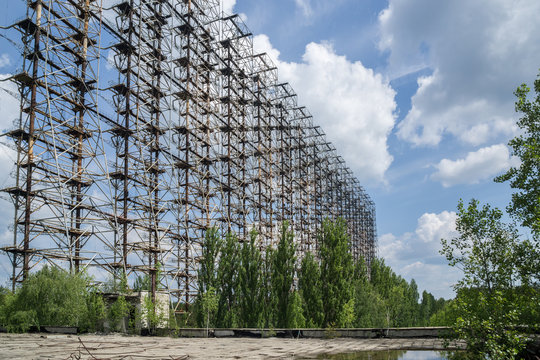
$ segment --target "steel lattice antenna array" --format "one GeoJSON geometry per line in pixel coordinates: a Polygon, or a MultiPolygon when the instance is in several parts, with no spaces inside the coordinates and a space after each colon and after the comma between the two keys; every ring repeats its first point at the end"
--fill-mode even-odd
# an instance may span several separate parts
{"type": "Polygon", "coordinates": [[[17,150],[15,186],[5,189],[14,202],[14,243],[3,248],[13,262],[12,285],[24,279],[33,268],[49,262],[77,272],[90,267],[92,274],[117,276],[123,271],[129,276],[150,274],[153,292],[158,284],[171,293],[173,303],[192,302],[197,291],[197,266],[206,229],[215,226],[236,233],[241,242],[254,230],[258,231],[261,250],[278,242],[282,221],[290,221],[300,254],[317,249],[317,233],[324,218],[344,218],[347,222],[353,256],[371,261],[376,250],[375,205],[305,108],[297,104],[296,94],[288,84],[278,82],[277,69],[266,54],[254,54],[251,34],[237,15],[223,16],[218,0],[150,0],[108,1],[108,8],[95,0],[28,0],[27,16],[3,31],[21,33],[23,68],[10,79],[18,85],[21,108],[19,123],[8,134],[17,150]]]}

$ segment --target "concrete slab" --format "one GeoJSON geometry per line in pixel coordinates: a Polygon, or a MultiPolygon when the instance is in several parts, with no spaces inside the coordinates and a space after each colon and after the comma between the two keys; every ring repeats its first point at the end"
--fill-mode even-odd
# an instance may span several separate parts
{"type": "MultiPolygon", "coordinates": [[[[165,358],[182,359],[233,359],[244,358],[255,359],[280,358],[308,358],[320,355],[375,350],[406,350],[412,348],[428,350],[443,349],[443,341],[438,339],[362,339],[343,338],[327,339],[255,338],[189,338],[147,337],[119,335],[79,335],[17,334],[0,334],[0,353],[2,358],[33,358],[64,359],[68,358],[87,359],[101,358],[112,359],[130,358],[135,359],[161,359],[165,358]]],[[[464,343],[456,343],[452,348],[464,348],[464,343]]]]}

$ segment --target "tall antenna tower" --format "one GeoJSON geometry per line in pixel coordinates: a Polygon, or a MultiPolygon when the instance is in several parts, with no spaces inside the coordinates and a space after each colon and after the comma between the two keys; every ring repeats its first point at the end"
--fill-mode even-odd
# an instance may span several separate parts
{"type": "Polygon", "coordinates": [[[212,227],[236,233],[242,242],[253,228],[259,233],[262,249],[278,242],[278,229],[282,222],[289,220],[301,253],[317,250],[317,234],[324,217],[346,219],[353,257],[370,260],[376,255],[375,205],[305,107],[298,104],[296,95],[290,85],[279,81],[276,67],[266,54],[253,53],[252,35],[238,15],[223,15],[218,0],[138,0],[116,1],[106,8],[96,0],[28,0],[26,16],[3,31],[20,34],[23,67],[10,78],[19,88],[22,112],[17,126],[7,133],[18,151],[14,186],[6,189],[14,204],[14,242],[2,248],[11,258],[13,287],[46,262],[77,272],[87,269],[98,278],[149,275],[153,294],[159,286],[170,292],[174,304],[191,303],[197,291],[196,276],[205,231],[212,227]]]}

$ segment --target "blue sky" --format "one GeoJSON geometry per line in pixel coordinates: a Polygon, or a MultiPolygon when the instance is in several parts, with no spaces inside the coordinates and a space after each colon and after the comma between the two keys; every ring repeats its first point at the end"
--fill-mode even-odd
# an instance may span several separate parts
{"type": "MultiPolygon", "coordinates": [[[[388,0],[224,0],[222,11],[240,13],[253,34],[255,51],[269,53],[278,67],[281,81],[289,81],[298,95],[299,103],[307,107],[376,203],[380,254],[394,270],[408,280],[415,278],[421,291],[425,289],[437,296],[452,297],[451,285],[460,277],[459,271],[450,269],[439,254],[440,238],[453,236],[456,204],[460,198],[467,200],[474,197],[502,208],[509,203],[511,190],[507,184],[496,184],[491,179],[517,163],[505,144],[516,134],[513,90],[523,82],[532,83],[540,67],[540,34],[537,16],[540,12],[540,3],[536,0],[388,0]]],[[[12,46],[0,37],[0,79],[15,71],[20,62],[12,46]]],[[[8,1],[0,15],[0,26],[9,24],[24,14],[23,1],[8,1]]],[[[6,224],[13,210],[3,202],[0,208],[0,241],[9,244],[10,232],[6,224]]],[[[0,113],[5,114],[17,113],[18,104],[4,91],[0,91],[0,113]]],[[[12,160],[4,145],[0,145],[0,162],[6,170],[12,160]]],[[[1,130],[9,128],[13,117],[5,116],[0,120],[1,130]]],[[[9,182],[7,170],[0,178],[1,187],[9,182]]],[[[14,90],[12,84],[0,83],[1,89],[14,90]]],[[[8,272],[3,260],[0,272],[8,272]]]]}
{"type": "Polygon", "coordinates": [[[242,14],[253,34],[256,49],[273,55],[280,71],[281,80],[290,82],[298,95],[299,102],[307,106],[376,203],[380,254],[395,271],[409,280],[415,278],[421,291],[425,289],[437,296],[453,297],[451,286],[460,276],[459,271],[448,267],[444,258],[438,254],[441,237],[453,237],[456,205],[460,197],[467,201],[473,197],[504,209],[509,202],[512,191],[507,184],[493,183],[492,178],[518,163],[506,145],[517,133],[513,90],[523,82],[532,83],[540,68],[540,34],[537,16],[540,12],[540,1],[476,0],[433,1],[429,0],[334,0],[230,0],[224,2],[224,10],[242,14]]]}

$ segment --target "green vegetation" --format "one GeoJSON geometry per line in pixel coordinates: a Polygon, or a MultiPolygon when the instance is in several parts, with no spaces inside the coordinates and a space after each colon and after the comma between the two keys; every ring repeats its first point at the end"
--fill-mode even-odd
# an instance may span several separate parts
{"type": "Polygon", "coordinates": [[[516,91],[516,111],[523,115],[517,124],[523,133],[509,142],[514,154],[522,162],[494,180],[498,182],[509,181],[512,188],[517,190],[512,196],[512,201],[507,209],[510,215],[524,227],[529,229],[532,239],[527,239],[519,235],[516,225],[504,223],[502,211],[487,204],[483,205],[473,198],[467,206],[459,200],[456,226],[459,236],[450,240],[442,239],[442,254],[446,256],[450,266],[454,266],[463,270],[464,276],[455,286],[457,297],[431,318],[454,328],[456,337],[468,341],[468,352],[456,356],[457,358],[484,359],[510,359],[521,357],[528,340],[528,335],[538,331],[540,323],[540,253],[539,249],[540,229],[540,75],[535,82],[536,99],[528,100],[530,89],[523,83],[516,91]]]}
{"type": "Polygon", "coordinates": [[[30,274],[28,278],[15,293],[3,292],[0,305],[0,324],[5,327],[11,332],[21,332],[28,331],[32,325],[38,327],[50,325],[65,326],[78,326],[84,331],[94,331],[99,329],[102,321],[105,317],[105,305],[100,295],[96,293],[95,289],[89,286],[89,278],[83,273],[72,275],[58,268],[45,266],[36,273],[30,274]]]}
{"type": "Polygon", "coordinates": [[[217,310],[218,306],[218,300],[215,289],[211,286],[207,291],[203,292],[200,298],[201,308],[201,314],[204,315],[206,314],[206,321],[207,337],[208,335],[208,330],[210,326],[210,316],[213,316],[217,310]]]}
{"type": "Polygon", "coordinates": [[[261,276],[260,264],[262,260],[261,253],[256,243],[257,233],[253,231],[250,235],[249,241],[242,243],[240,256],[241,262],[239,272],[239,326],[246,327],[255,326],[259,324],[262,305],[261,276]]]}
{"type": "Polygon", "coordinates": [[[415,280],[409,283],[395,273],[380,259],[373,259],[370,270],[362,259],[355,264],[349,251],[350,246],[344,221],[339,219],[335,222],[324,220],[318,241],[320,245],[318,253],[307,253],[300,262],[296,256],[294,237],[287,223],[283,224],[279,244],[262,251],[257,233],[251,233],[249,240],[239,243],[236,236],[228,234],[222,241],[215,229],[209,230],[203,244],[203,256],[199,273],[199,294],[193,310],[199,327],[236,327],[280,328],[325,327],[331,329],[342,327],[388,327],[438,325],[438,317],[431,321],[431,317],[447,303],[443,299],[435,300],[431,294],[424,291],[421,304],[415,280]],[[212,298],[219,299],[216,309],[208,305],[212,298]]]}
{"type": "Polygon", "coordinates": [[[220,254],[219,265],[217,269],[217,274],[218,288],[216,288],[218,299],[218,306],[216,320],[216,326],[227,328],[237,326],[237,299],[238,277],[239,253],[238,249],[239,245],[236,235],[232,234],[227,234],[224,245],[220,254]]]}
{"type": "Polygon", "coordinates": [[[130,312],[130,307],[125,298],[125,296],[121,295],[109,306],[107,314],[107,319],[109,322],[110,329],[113,331],[120,331],[124,332],[127,330],[124,319],[129,316],[130,312]]]}
{"type": "MultiPolygon", "coordinates": [[[[222,237],[216,229],[208,229],[203,244],[199,272],[199,293],[193,307],[181,307],[189,313],[169,319],[170,326],[227,327],[285,328],[324,327],[331,329],[342,327],[389,327],[427,325],[431,316],[439,310],[444,300],[435,300],[432,295],[424,292],[422,304],[417,303],[419,296],[414,280],[409,283],[397,275],[379,259],[371,260],[370,269],[362,259],[355,263],[349,251],[350,246],[344,220],[333,221],[324,220],[319,237],[319,252],[305,254],[301,261],[297,257],[294,235],[287,223],[283,223],[280,240],[275,247],[262,248],[257,232],[252,232],[247,240],[240,242],[234,233],[222,237]]],[[[32,326],[56,325],[77,326],[82,331],[133,331],[140,323],[152,333],[167,320],[150,296],[143,297],[140,308],[129,303],[127,298],[132,291],[129,287],[127,277],[122,275],[110,280],[101,289],[91,285],[91,279],[84,274],[70,274],[60,269],[45,267],[29,277],[14,294],[3,287],[0,292],[0,325],[11,331],[26,331],[32,326]],[[104,302],[103,291],[107,294],[108,304],[104,302]]],[[[134,288],[139,291],[148,291],[150,287],[150,276],[140,276],[135,279],[134,288]]]]}
{"type": "Polygon", "coordinates": [[[325,220],[322,225],[322,229],[319,240],[319,248],[321,284],[324,284],[321,289],[323,300],[323,311],[324,315],[323,326],[332,326],[343,327],[346,325],[351,325],[351,308],[354,308],[354,300],[352,291],[353,269],[353,263],[352,256],[349,250],[349,240],[346,231],[346,225],[344,221],[340,219],[334,223],[325,220]]]}
{"type": "Polygon", "coordinates": [[[198,296],[195,305],[197,317],[196,321],[200,324],[205,323],[207,327],[214,327],[216,323],[215,317],[216,315],[218,305],[216,296],[216,289],[218,285],[216,263],[217,265],[217,259],[222,247],[222,242],[220,237],[216,228],[211,228],[206,232],[200,265],[198,271],[198,296]],[[208,297],[207,293],[211,293],[213,301],[215,297],[216,302],[215,309],[212,306],[212,311],[205,306],[204,299],[208,297]]]}
{"type": "MultiPolygon", "coordinates": [[[[33,328],[39,329],[44,326],[66,326],[77,327],[80,332],[111,331],[134,332],[142,325],[154,334],[157,326],[167,321],[165,313],[154,310],[160,305],[153,302],[151,296],[144,296],[140,308],[125,298],[132,293],[128,286],[127,277],[123,275],[111,280],[99,287],[92,284],[92,279],[84,273],[73,274],[56,267],[45,266],[38,271],[31,274],[13,293],[4,288],[0,288],[0,325],[10,332],[25,332],[33,328]]],[[[141,287],[149,281],[144,277],[140,277],[136,283],[141,287]]]]}
{"type": "Polygon", "coordinates": [[[520,85],[515,92],[517,99],[515,106],[516,112],[521,113],[522,117],[518,120],[517,125],[523,133],[510,141],[509,145],[512,149],[513,155],[518,157],[522,163],[517,167],[513,167],[494,181],[501,182],[509,181],[512,188],[519,191],[512,194],[512,201],[508,209],[509,213],[521,222],[522,226],[530,228],[537,239],[540,235],[540,74],[534,82],[536,96],[532,101],[528,99],[530,88],[525,84],[520,85]]]}
{"type": "Polygon", "coordinates": [[[514,358],[525,346],[526,338],[520,334],[518,325],[529,324],[533,320],[537,323],[540,300],[538,292],[531,287],[530,276],[531,270],[522,257],[531,244],[527,241],[521,241],[516,229],[511,224],[504,224],[501,220],[503,213],[499,209],[484,205],[480,207],[478,201],[473,199],[466,207],[461,200],[458,205],[458,218],[455,225],[460,235],[449,241],[442,239],[443,247],[441,252],[445,255],[451,266],[457,266],[463,270],[464,278],[455,285],[457,296],[455,301],[456,317],[453,326],[458,338],[467,339],[469,352],[475,356],[486,356],[491,359],[514,358]],[[530,319],[531,315],[537,313],[536,319],[530,319]]]}
{"type": "Polygon", "coordinates": [[[277,249],[273,254],[272,261],[271,286],[274,302],[275,326],[279,328],[284,328],[289,327],[288,320],[292,316],[288,313],[291,309],[291,303],[293,299],[293,284],[296,262],[294,239],[294,235],[288,228],[288,223],[285,222],[282,226],[281,237],[277,249]]]}
{"type": "Polygon", "coordinates": [[[315,258],[312,253],[307,253],[302,260],[299,276],[299,289],[301,297],[303,301],[302,307],[307,327],[312,327],[316,328],[322,326],[324,318],[323,307],[323,303],[321,290],[322,288],[321,283],[320,268],[315,258]]]}

